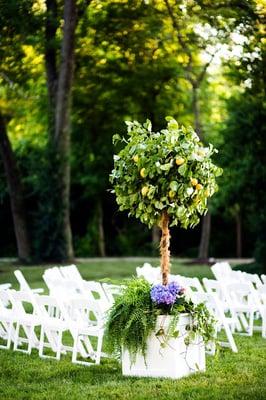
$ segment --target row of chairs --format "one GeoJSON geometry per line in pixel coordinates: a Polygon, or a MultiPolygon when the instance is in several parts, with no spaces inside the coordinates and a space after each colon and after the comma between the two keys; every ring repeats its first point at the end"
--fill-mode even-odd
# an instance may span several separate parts
{"type": "MultiPolygon", "coordinates": [[[[106,355],[102,352],[102,346],[105,318],[115,298],[121,291],[122,286],[84,280],[75,265],[61,267],[55,267],[45,270],[43,277],[50,295],[43,295],[43,288],[31,289],[20,269],[14,272],[20,286],[20,291],[11,290],[11,284],[0,285],[0,337],[5,340],[5,344],[0,344],[0,348],[10,348],[14,343],[14,350],[31,353],[32,348],[37,348],[40,356],[60,359],[61,355],[72,351],[72,362],[87,365],[100,362],[101,357],[106,355]],[[63,344],[63,337],[67,333],[73,345],[63,344]],[[56,355],[47,354],[47,348],[53,351],[56,355]],[[26,351],[22,346],[27,345],[26,351]]],[[[186,288],[187,294],[196,303],[204,302],[217,320],[216,332],[224,330],[227,341],[220,342],[222,346],[229,346],[234,353],[238,351],[233,336],[235,332],[244,330],[248,335],[252,335],[254,327],[254,318],[262,317],[262,335],[266,338],[266,285],[261,277],[232,270],[228,263],[218,263],[211,268],[217,280],[204,278],[201,283],[198,278],[190,278],[178,275],[171,275],[169,280],[176,280],[186,288]]],[[[143,276],[152,283],[161,282],[161,268],[154,268],[149,264],[145,263],[143,267],[137,267],[137,276],[143,276]]],[[[208,352],[214,355],[216,346],[211,345],[208,352]]]]}
{"type": "Polygon", "coordinates": [[[32,290],[20,270],[14,271],[21,289],[17,291],[10,288],[10,284],[0,287],[0,336],[2,340],[1,348],[10,349],[13,342],[14,350],[30,354],[33,348],[37,348],[40,357],[60,359],[61,354],[66,354],[69,350],[72,354],[72,362],[86,365],[99,364],[101,357],[106,355],[102,352],[103,335],[106,313],[113,303],[115,297],[122,287],[105,283],[84,281],[76,266],[72,265],[64,267],[56,267],[45,270],[43,277],[49,291],[49,295],[44,295],[42,288],[32,290]],[[63,336],[67,336],[67,340],[71,345],[63,343],[63,336]],[[46,349],[50,350],[48,355],[46,349]]]}
{"type": "MultiPolygon", "coordinates": [[[[178,275],[170,275],[170,281],[177,281],[185,287],[187,294],[196,303],[204,302],[209,309],[214,315],[217,321],[217,331],[224,330],[227,338],[227,342],[221,342],[221,346],[229,346],[234,352],[238,352],[233,335],[234,333],[239,332],[252,336],[254,329],[258,329],[262,330],[262,336],[266,338],[266,291],[265,276],[260,277],[255,274],[249,274],[239,271],[234,271],[228,263],[217,263],[212,267],[212,271],[216,279],[211,279],[203,278],[201,283],[197,277],[191,278],[178,275]],[[262,319],[262,326],[254,325],[254,319],[262,319]]],[[[160,267],[156,268],[147,263],[142,266],[137,268],[137,276],[143,276],[151,283],[157,283],[161,281],[161,272],[160,267]]]]}

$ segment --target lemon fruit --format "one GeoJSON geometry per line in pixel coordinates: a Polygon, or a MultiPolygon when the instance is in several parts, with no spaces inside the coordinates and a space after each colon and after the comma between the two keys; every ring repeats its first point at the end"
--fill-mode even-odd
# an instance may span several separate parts
{"type": "Polygon", "coordinates": [[[191,178],[191,182],[192,186],[196,186],[198,184],[198,180],[195,178],[191,178]]]}
{"type": "Polygon", "coordinates": [[[133,158],[133,160],[136,164],[138,162],[139,158],[139,156],[138,155],[134,155],[133,158]]]}
{"type": "Polygon", "coordinates": [[[171,189],[168,193],[169,198],[174,198],[176,193],[176,192],[172,190],[171,189]]]}
{"type": "Polygon", "coordinates": [[[196,183],[196,188],[197,190],[201,190],[203,187],[199,182],[197,185],[196,183]]]}
{"type": "Polygon", "coordinates": [[[143,167],[140,171],[140,176],[143,178],[147,177],[146,176],[146,169],[144,168],[143,167]]]}
{"type": "Polygon", "coordinates": [[[144,198],[147,194],[149,190],[150,189],[146,186],[144,186],[143,188],[142,186],[141,193],[144,198]]]}
{"type": "Polygon", "coordinates": [[[176,158],[175,163],[176,161],[176,165],[180,166],[180,165],[184,164],[185,160],[185,159],[181,157],[177,157],[179,158],[176,158]]]}

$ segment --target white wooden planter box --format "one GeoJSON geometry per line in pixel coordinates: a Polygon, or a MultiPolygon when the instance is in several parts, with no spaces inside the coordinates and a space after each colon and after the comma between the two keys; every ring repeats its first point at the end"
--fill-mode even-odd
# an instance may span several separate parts
{"type": "Polygon", "coordinates": [[[156,331],[149,337],[147,345],[147,349],[146,364],[142,354],[137,354],[136,361],[131,364],[129,352],[125,349],[122,352],[122,374],[128,376],[151,377],[161,377],[177,379],[189,375],[198,371],[205,371],[205,347],[202,338],[198,336],[193,342],[188,345],[184,344],[188,333],[185,327],[191,323],[191,317],[187,314],[181,314],[178,321],[176,329],[179,333],[178,338],[170,338],[165,347],[161,347],[160,343],[161,337],[155,335],[162,326],[166,332],[171,316],[160,316],[157,318],[156,331]]]}

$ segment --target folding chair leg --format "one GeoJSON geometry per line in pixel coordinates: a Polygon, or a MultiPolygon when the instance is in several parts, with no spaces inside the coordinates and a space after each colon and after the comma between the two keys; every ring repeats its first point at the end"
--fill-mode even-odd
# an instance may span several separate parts
{"type": "Polygon", "coordinates": [[[14,351],[18,350],[18,345],[19,333],[20,325],[17,321],[15,332],[14,345],[14,351]]]}
{"type": "Polygon", "coordinates": [[[10,349],[11,345],[12,336],[13,324],[12,322],[9,323],[8,336],[7,345],[7,349],[10,349]]]}
{"type": "Polygon", "coordinates": [[[28,354],[32,354],[31,353],[33,342],[34,331],[34,327],[32,324],[30,327],[29,341],[28,346],[28,354]]]}
{"type": "Polygon", "coordinates": [[[262,337],[265,338],[266,338],[266,314],[264,315],[262,315],[262,337]]]}
{"type": "Polygon", "coordinates": [[[228,341],[233,352],[238,352],[238,350],[235,343],[233,336],[231,331],[226,323],[224,323],[223,326],[225,330],[228,341]]]}
{"type": "Polygon", "coordinates": [[[250,312],[249,320],[248,335],[248,336],[252,336],[253,334],[254,317],[254,312],[250,312]]]}
{"type": "MultiPolygon", "coordinates": [[[[216,351],[216,346],[215,341],[210,341],[206,344],[206,348],[205,350],[206,354],[208,354],[214,356],[216,351]]],[[[214,334],[215,335],[213,335],[216,340],[218,332],[222,328],[216,324],[214,330],[215,328],[214,334]]]]}
{"type": "Polygon", "coordinates": [[[62,343],[62,330],[60,330],[58,331],[57,346],[56,359],[59,360],[60,360],[61,353],[62,343]]]}
{"type": "Polygon", "coordinates": [[[249,325],[245,316],[243,313],[239,313],[241,314],[239,316],[243,327],[247,332],[248,328],[249,325]]]}
{"type": "Polygon", "coordinates": [[[97,346],[95,362],[95,364],[100,364],[101,353],[103,338],[103,333],[101,333],[98,337],[97,346]]]}
{"type": "Polygon", "coordinates": [[[77,361],[77,355],[78,339],[78,334],[75,334],[74,339],[72,354],[72,363],[76,363],[77,361]]]}
{"type": "Polygon", "coordinates": [[[40,338],[39,349],[39,356],[42,357],[43,357],[44,340],[44,329],[42,325],[41,328],[40,338]]]}

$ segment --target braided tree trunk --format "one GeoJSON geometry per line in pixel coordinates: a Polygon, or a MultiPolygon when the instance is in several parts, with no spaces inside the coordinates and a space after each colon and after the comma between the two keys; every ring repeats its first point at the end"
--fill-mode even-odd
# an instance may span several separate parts
{"type": "Polygon", "coordinates": [[[160,225],[162,232],[160,244],[161,264],[162,281],[163,285],[167,285],[168,283],[168,277],[170,270],[170,253],[169,249],[170,241],[169,220],[169,217],[166,211],[164,212],[163,212],[160,225]]]}

